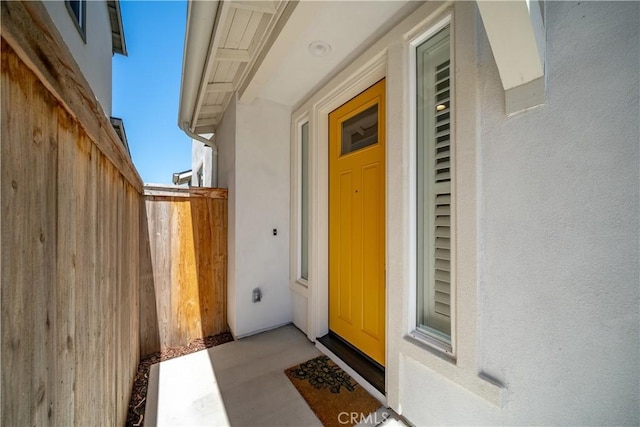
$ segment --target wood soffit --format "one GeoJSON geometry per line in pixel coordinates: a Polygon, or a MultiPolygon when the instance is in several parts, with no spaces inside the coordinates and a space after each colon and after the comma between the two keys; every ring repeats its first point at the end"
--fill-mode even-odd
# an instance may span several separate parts
{"type": "Polygon", "coordinates": [[[295,3],[278,0],[248,1],[236,1],[223,2],[218,11],[219,20],[216,24],[212,38],[210,57],[206,61],[195,107],[193,128],[198,134],[214,132],[234,93],[239,90],[260,65],[262,59],[261,50],[268,48],[267,41],[276,35],[283,26],[278,22],[291,14],[284,13],[285,9],[295,7],[295,3]]]}

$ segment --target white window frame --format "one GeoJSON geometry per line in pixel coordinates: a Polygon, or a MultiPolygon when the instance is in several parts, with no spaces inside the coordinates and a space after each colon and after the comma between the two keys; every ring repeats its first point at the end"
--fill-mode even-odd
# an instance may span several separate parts
{"type": "MultiPolygon", "coordinates": [[[[478,241],[481,231],[478,226],[481,191],[478,159],[481,155],[477,70],[478,25],[482,25],[478,18],[477,5],[471,2],[450,2],[440,5],[427,2],[425,9],[432,5],[433,13],[425,12],[423,20],[405,33],[401,56],[399,48],[395,58],[403,60],[401,76],[405,97],[401,108],[407,109],[403,123],[395,127],[394,133],[404,136],[402,146],[406,153],[406,173],[396,186],[405,183],[409,208],[405,216],[397,221],[396,227],[403,227],[408,231],[396,240],[397,249],[401,255],[404,248],[407,252],[406,262],[401,262],[398,269],[391,263],[392,273],[402,280],[403,298],[395,304],[402,304],[402,323],[396,329],[402,338],[390,337],[391,344],[400,350],[400,371],[390,375],[402,381],[404,361],[411,360],[429,369],[422,371],[425,377],[435,374],[442,376],[498,407],[503,407],[506,397],[506,388],[484,373],[478,362],[478,288],[482,278],[482,256],[479,252],[478,241]],[[456,195],[453,221],[455,225],[456,260],[452,267],[453,299],[455,306],[451,332],[452,349],[450,354],[411,334],[416,327],[416,242],[417,238],[416,205],[416,115],[414,98],[415,64],[411,54],[411,41],[416,45],[446,24],[450,20],[450,40],[454,64],[454,126],[452,133],[455,168],[452,181],[452,192],[456,195]]],[[[401,397],[392,390],[389,399],[392,404],[399,404],[401,397]]],[[[411,368],[411,374],[416,375],[417,371],[411,368]]]]}
{"type": "Polygon", "coordinates": [[[455,67],[454,44],[454,30],[452,13],[448,14],[424,31],[409,40],[409,92],[411,97],[409,131],[411,143],[410,153],[411,161],[411,218],[412,228],[411,239],[412,273],[413,277],[409,301],[412,315],[410,318],[408,336],[455,360],[456,354],[456,248],[455,240],[456,230],[456,183],[455,179],[456,163],[455,153],[456,135],[455,107],[455,67]],[[418,122],[417,117],[418,106],[417,101],[417,50],[420,45],[446,27],[450,25],[450,46],[451,78],[450,88],[451,92],[450,103],[450,108],[452,112],[451,141],[451,161],[452,165],[451,186],[451,286],[451,319],[450,344],[438,339],[437,334],[432,334],[418,328],[417,319],[418,315],[417,294],[417,257],[418,253],[417,246],[418,221],[417,214],[417,146],[418,142],[417,127],[418,122]]]}
{"type": "MultiPolygon", "coordinates": [[[[310,263],[310,248],[307,248],[308,254],[308,270],[306,279],[302,277],[302,128],[305,123],[308,125],[307,153],[310,158],[311,144],[311,136],[312,126],[309,114],[306,112],[292,120],[292,138],[293,144],[291,144],[292,172],[293,179],[292,180],[291,196],[292,200],[291,207],[291,216],[293,229],[291,233],[291,275],[292,279],[290,287],[293,290],[301,293],[306,296],[309,284],[311,272],[310,263]]],[[[310,186],[311,172],[307,171],[308,175],[309,209],[310,211],[310,186]]],[[[310,226],[310,221],[308,221],[308,236],[311,236],[310,226]]],[[[307,166],[310,170],[310,159],[308,159],[307,166]]]]}

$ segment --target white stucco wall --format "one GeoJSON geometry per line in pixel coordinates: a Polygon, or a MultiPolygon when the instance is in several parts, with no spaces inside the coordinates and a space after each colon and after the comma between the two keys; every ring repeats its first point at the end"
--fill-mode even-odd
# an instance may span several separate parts
{"type": "Polygon", "coordinates": [[[478,284],[477,371],[498,380],[506,389],[504,405],[499,409],[401,352],[399,402],[402,413],[415,424],[600,425],[636,425],[640,422],[639,261],[639,104],[639,3],[547,2],[547,105],[507,119],[502,84],[480,19],[477,48],[479,101],[478,182],[478,284]]]}
{"type": "Polygon", "coordinates": [[[216,141],[218,149],[218,187],[228,189],[228,213],[227,236],[228,253],[227,276],[227,318],[230,329],[235,332],[236,328],[236,264],[236,232],[237,228],[236,203],[237,194],[236,179],[236,101],[233,97],[217,129],[216,136],[216,141]]]}
{"type": "Polygon", "coordinates": [[[229,188],[229,219],[228,310],[229,326],[236,337],[246,336],[291,322],[292,317],[291,298],[288,285],[289,265],[288,260],[289,240],[289,139],[290,109],[268,101],[258,99],[250,105],[231,103],[218,129],[216,137],[218,148],[219,186],[229,188]],[[252,290],[257,287],[262,290],[262,302],[252,303],[252,290]],[[273,236],[273,229],[277,229],[277,235],[273,236]]]}
{"type": "Polygon", "coordinates": [[[501,422],[514,423],[601,425],[638,424],[640,408],[639,227],[639,184],[640,3],[582,2],[547,2],[547,102],[544,107],[507,119],[503,112],[498,75],[485,35],[480,35],[479,54],[482,119],[480,241],[479,263],[482,267],[479,298],[479,363],[484,371],[504,380],[509,396],[501,422]]]}
{"type": "Polygon", "coordinates": [[[65,42],[107,116],[111,116],[112,106],[112,49],[111,30],[108,9],[105,1],[86,1],[86,44],[83,40],[63,0],[59,1],[47,1],[43,2],[49,14],[65,42]]]}
{"type": "Polygon", "coordinates": [[[237,265],[236,288],[236,328],[234,332],[237,336],[243,336],[291,322],[291,298],[288,284],[289,266],[288,262],[289,244],[289,149],[290,109],[269,101],[258,99],[251,105],[237,104],[236,167],[237,194],[236,205],[237,224],[236,237],[237,265]],[[262,302],[252,303],[252,290],[258,286],[263,292],[262,302]],[[273,229],[277,229],[277,235],[273,236],[273,229]]]}

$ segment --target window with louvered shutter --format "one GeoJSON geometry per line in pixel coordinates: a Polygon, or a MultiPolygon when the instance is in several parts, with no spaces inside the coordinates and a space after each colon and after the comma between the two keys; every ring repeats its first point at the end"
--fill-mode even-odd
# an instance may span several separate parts
{"type": "Polygon", "coordinates": [[[300,225],[301,229],[300,236],[300,278],[308,281],[309,247],[309,170],[309,123],[305,122],[300,128],[301,183],[300,186],[300,225]]]}
{"type": "Polygon", "coordinates": [[[452,117],[449,27],[447,26],[416,48],[417,128],[417,233],[417,330],[447,344],[451,343],[451,249],[451,177],[452,173],[451,136],[452,117]]]}

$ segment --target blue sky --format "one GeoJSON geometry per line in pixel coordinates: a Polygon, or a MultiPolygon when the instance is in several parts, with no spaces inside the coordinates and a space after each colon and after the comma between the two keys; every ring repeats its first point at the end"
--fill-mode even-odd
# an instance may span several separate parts
{"type": "Polygon", "coordinates": [[[191,140],[177,127],[177,120],[186,15],[186,1],[121,1],[124,30],[128,56],[115,55],[113,59],[113,116],[122,118],[134,163],[145,183],[159,183],[170,184],[173,172],[191,169],[191,140]]]}

